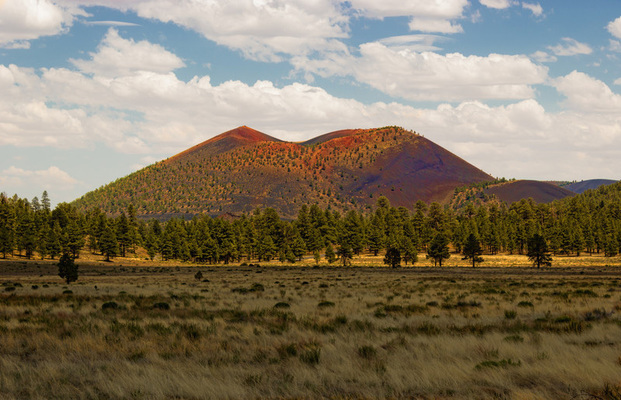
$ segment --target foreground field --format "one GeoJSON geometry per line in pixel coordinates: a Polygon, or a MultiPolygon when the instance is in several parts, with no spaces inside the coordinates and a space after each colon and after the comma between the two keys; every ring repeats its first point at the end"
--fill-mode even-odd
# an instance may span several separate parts
{"type": "Polygon", "coordinates": [[[284,267],[275,265],[258,267],[223,266],[211,267],[128,265],[81,263],[79,282],[66,286],[57,276],[53,263],[0,261],[0,398],[320,398],[563,398],[571,399],[621,398],[621,278],[617,269],[611,266],[535,269],[518,267],[494,268],[386,268],[284,267]],[[199,281],[194,276],[199,270],[203,276],[199,281]]]}

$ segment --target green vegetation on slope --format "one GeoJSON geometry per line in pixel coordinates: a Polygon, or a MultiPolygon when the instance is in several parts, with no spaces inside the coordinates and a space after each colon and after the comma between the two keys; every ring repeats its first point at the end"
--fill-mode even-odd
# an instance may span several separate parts
{"type": "MultiPolygon", "coordinates": [[[[65,253],[78,257],[84,246],[90,251],[109,258],[134,252],[137,246],[144,247],[151,258],[175,259],[209,263],[275,260],[292,263],[306,255],[313,255],[317,260],[334,250],[342,264],[347,265],[353,256],[367,251],[376,254],[391,251],[386,263],[394,265],[397,259],[406,263],[417,261],[417,252],[428,251],[442,236],[454,251],[461,252],[465,243],[473,244],[470,235],[474,235],[486,253],[527,254],[529,239],[540,234],[551,253],[569,255],[598,252],[610,256],[618,255],[621,239],[621,182],[570,198],[546,204],[536,204],[526,199],[509,205],[493,203],[478,205],[470,204],[457,211],[434,203],[428,205],[420,201],[411,209],[392,206],[386,197],[380,197],[374,210],[365,213],[353,210],[344,214],[314,205],[301,207],[295,219],[285,222],[273,208],[257,209],[252,213],[231,221],[202,214],[188,221],[173,218],[164,224],[155,219],[148,222],[137,220],[135,208],[131,205],[117,217],[110,217],[96,208],[82,214],[74,206],[64,203],[52,210],[42,206],[36,197],[32,202],[16,197],[0,196],[0,252],[4,257],[16,253],[25,257],[53,258],[65,253]]],[[[446,248],[433,248],[441,254],[446,254],[446,248]]]]}
{"type": "MultiPolygon", "coordinates": [[[[285,218],[294,218],[302,204],[317,204],[322,208],[330,207],[341,212],[369,209],[381,195],[388,197],[393,204],[409,206],[419,199],[426,201],[442,200],[451,193],[455,186],[487,180],[491,177],[417,134],[397,127],[387,127],[377,129],[353,131],[347,135],[313,145],[272,141],[234,141],[241,144],[234,146],[230,136],[221,135],[220,142],[227,140],[226,151],[222,151],[217,137],[176,156],[148,167],[89,193],[74,202],[81,212],[97,206],[109,214],[119,215],[129,204],[133,204],[139,216],[167,218],[171,216],[252,212],[257,207],[270,207],[275,209],[285,218]]],[[[236,129],[235,138],[239,136],[240,129],[236,129]]]]}

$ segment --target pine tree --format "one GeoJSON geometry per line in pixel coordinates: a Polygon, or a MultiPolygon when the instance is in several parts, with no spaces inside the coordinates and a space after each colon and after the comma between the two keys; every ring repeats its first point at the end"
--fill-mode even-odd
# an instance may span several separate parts
{"type": "Polygon", "coordinates": [[[48,240],[48,247],[47,245],[48,253],[53,261],[57,256],[61,254],[62,248],[61,242],[62,232],[60,225],[58,221],[54,221],[48,240]]]}
{"type": "Polygon", "coordinates": [[[7,198],[2,194],[0,194],[0,250],[3,254],[3,258],[7,258],[7,254],[12,254],[14,247],[14,240],[15,234],[14,221],[15,219],[13,210],[7,198]]]}
{"type": "Polygon", "coordinates": [[[49,198],[48,193],[45,189],[42,195],[41,202],[42,209],[47,213],[49,213],[51,209],[51,203],[49,198]]]}
{"type": "Polygon", "coordinates": [[[20,249],[22,248],[26,251],[26,256],[29,260],[32,257],[37,246],[37,234],[33,211],[26,210],[19,214],[21,219],[19,226],[19,237],[20,249]]]}
{"type": "Polygon", "coordinates": [[[78,277],[78,266],[75,262],[73,257],[68,253],[64,253],[61,257],[58,263],[59,272],[58,274],[61,278],[65,279],[67,284],[69,284],[72,282],[77,281],[78,277]]]}
{"type": "Polygon", "coordinates": [[[119,248],[117,238],[114,229],[107,223],[105,223],[102,234],[100,239],[99,246],[100,250],[105,257],[108,262],[113,258],[117,256],[119,248]]]}
{"type": "Polygon", "coordinates": [[[121,212],[120,216],[117,218],[116,225],[116,235],[119,246],[120,252],[120,257],[126,257],[127,249],[131,246],[132,242],[131,231],[129,222],[124,212],[121,212]]]}
{"type": "Polygon", "coordinates": [[[69,219],[63,233],[61,240],[62,240],[63,252],[68,252],[72,255],[74,259],[79,258],[79,253],[85,243],[84,236],[82,230],[79,225],[77,216],[69,219]]]}
{"type": "Polygon", "coordinates": [[[264,261],[269,261],[274,258],[278,249],[270,235],[264,235],[260,242],[258,253],[258,257],[259,261],[266,260],[264,261]]]}
{"type": "Polygon", "coordinates": [[[399,267],[401,262],[401,252],[398,247],[392,245],[387,248],[385,256],[383,261],[385,265],[386,264],[389,265],[393,268],[399,267]]]}
{"type": "Polygon", "coordinates": [[[552,258],[548,250],[547,244],[545,238],[539,234],[534,234],[528,241],[528,250],[527,255],[530,261],[533,262],[533,266],[539,268],[543,265],[544,266],[551,266],[552,258]]]}
{"type": "Polygon", "coordinates": [[[402,243],[402,247],[401,249],[404,261],[407,267],[407,263],[410,262],[413,264],[418,261],[418,257],[416,245],[414,243],[409,237],[405,237],[402,243]]]}
{"type": "Polygon", "coordinates": [[[51,235],[51,229],[48,223],[44,223],[39,231],[37,241],[37,247],[36,249],[40,256],[42,260],[46,258],[49,253],[49,239],[51,235]]]}
{"type": "Polygon", "coordinates": [[[618,253],[619,248],[619,244],[614,235],[610,234],[608,235],[607,235],[605,239],[603,248],[605,257],[613,257],[617,255],[618,253]]]}
{"type": "Polygon", "coordinates": [[[476,265],[476,264],[484,261],[482,257],[480,257],[483,253],[479,239],[472,233],[467,237],[464,243],[462,251],[464,256],[463,259],[466,260],[470,259],[472,262],[473,269],[476,265]]]}
{"type": "Polygon", "coordinates": [[[336,260],[336,255],[332,245],[329,241],[326,246],[325,253],[325,257],[329,264],[331,264],[335,262],[336,260]]]}
{"type": "Polygon", "coordinates": [[[293,241],[291,244],[290,249],[295,258],[301,262],[302,258],[306,252],[306,248],[305,243],[301,236],[296,232],[293,241]]]}
{"type": "Polygon", "coordinates": [[[448,244],[449,243],[447,238],[443,233],[439,233],[435,235],[435,236],[431,243],[430,242],[427,258],[430,258],[434,260],[434,265],[442,267],[442,262],[450,257],[449,249],[448,244]]]}
{"type": "Polygon", "coordinates": [[[371,218],[369,226],[368,233],[369,251],[373,253],[375,257],[379,252],[385,245],[385,233],[383,223],[377,213],[371,218]]]}

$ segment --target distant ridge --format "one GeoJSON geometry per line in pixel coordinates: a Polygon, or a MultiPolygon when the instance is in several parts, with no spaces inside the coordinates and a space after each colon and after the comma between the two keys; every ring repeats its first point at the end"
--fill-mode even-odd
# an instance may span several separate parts
{"type": "Polygon", "coordinates": [[[258,207],[273,207],[285,218],[294,218],[302,204],[317,204],[322,207],[340,211],[365,208],[375,204],[379,196],[386,196],[393,205],[411,208],[417,200],[446,203],[450,200],[456,187],[490,181],[493,177],[420,135],[399,127],[387,127],[372,129],[349,129],[331,132],[302,143],[285,142],[246,126],[241,126],[212,138],[176,155],[86,194],[74,202],[77,207],[85,210],[96,206],[110,214],[118,214],[132,202],[139,216],[164,218],[205,213],[213,215],[248,213],[258,207]]]}
{"type": "Polygon", "coordinates": [[[531,198],[538,203],[547,203],[568,197],[575,196],[574,192],[550,183],[540,181],[528,180],[516,180],[491,186],[484,191],[488,194],[493,194],[500,200],[510,204],[511,203],[519,201],[524,198],[531,198]]]}
{"type": "Polygon", "coordinates": [[[583,193],[587,190],[596,189],[601,186],[605,185],[609,185],[618,182],[614,180],[602,179],[590,179],[592,180],[587,180],[576,182],[563,186],[566,189],[579,194],[583,193]]]}

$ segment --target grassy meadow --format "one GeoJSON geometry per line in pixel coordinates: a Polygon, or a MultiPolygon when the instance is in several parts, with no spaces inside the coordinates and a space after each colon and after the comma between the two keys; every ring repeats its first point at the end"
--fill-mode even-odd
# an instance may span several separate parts
{"type": "Polygon", "coordinates": [[[592,256],[556,258],[552,268],[537,270],[529,267],[524,256],[485,256],[486,262],[474,269],[454,255],[441,270],[422,259],[416,266],[392,269],[381,266],[381,257],[354,258],[355,267],[312,266],[313,260],[295,266],[272,264],[202,266],[123,259],[108,264],[94,259],[79,259],[80,279],[68,286],[57,275],[57,269],[51,261],[0,260],[0,399],[24,398],[143,399],[303,398],[548,399],[621,399],[621,259],[592,256]]]}

